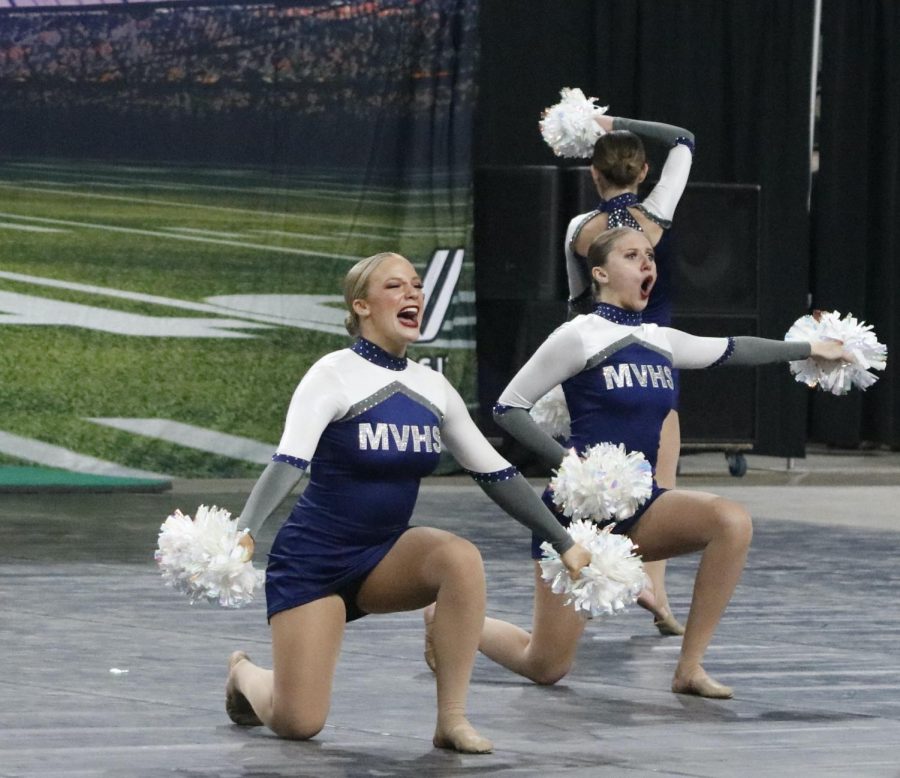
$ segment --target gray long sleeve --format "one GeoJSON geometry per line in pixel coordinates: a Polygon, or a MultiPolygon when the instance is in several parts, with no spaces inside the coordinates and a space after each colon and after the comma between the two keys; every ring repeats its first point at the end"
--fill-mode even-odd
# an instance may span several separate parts
{"type": "Polygon", "coordinates": [[[490,498],[507,513],[533,532],[551,543],[556,551],[562,554],[574,545],[572,538],[538,496],[525,478],[518,473],[511,478],[499,481],[476,481],[490,498]]]}
{"type": "Polygon", "coordinates": [[[688,130],[675,126],[657,122],[645,121],[614,116],[613,125],[614,130],[626,130],[646,139],[656,141],[665,145],[673,145],[678,138],[687,138],[692,144],[695,139],[694,134],[688,130]]]}
{"type": "Polygon", "coordinates": [[[304,474],[303,470],[281,461],[274,461],[269,463],[253,487],[238,521],[238,528],[249,530],[250,534],[255,536],[258,530],[298,483],[304,474]]]}
{"type": "Polygon", "coordinates": [[[503,411],[495,410],[493,417],[496,423],[527,448],[538,456],[541,464],[549,470],[558,467],[567,453],[565,448],[540,428],[528,411],[522,408],[510,407],[505,407],[503,411]]]}
{"type": "Polygon", "coordinates": [[[754,366],[777,362],[782,362],[800,360],[808,358],[811,352],[811,343],[804,341],[784,341],[746,336],[733,337],[734,350],[731,356],[724,364],[734,366],[754,366]]]}

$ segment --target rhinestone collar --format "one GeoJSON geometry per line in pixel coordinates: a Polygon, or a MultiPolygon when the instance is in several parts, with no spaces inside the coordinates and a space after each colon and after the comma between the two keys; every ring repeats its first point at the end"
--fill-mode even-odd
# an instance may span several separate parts
{"type": "Polygon", "coordinates": [[[626,192],[607,200],[601,200],[597,210],[606,213],[638,204],[640,202],[638,196],[634,193],[630,192],[626,192]]]}
{"type": "Polygon", "coordinates": [[[370,341],[360,336],[350,348],[354,352],[371,363],[390,370],[399,371],[405,370],[407,366],[407,357],[396,357],[370,341]]]}
{"type": "Polygon", "coordinates": [[[614,323],[630,326],[637,326],[642,324],[642,312],[638,311],[630,311],[608,303],[600,302],[595,306],[594,311],[595,314],[614,323]]]}

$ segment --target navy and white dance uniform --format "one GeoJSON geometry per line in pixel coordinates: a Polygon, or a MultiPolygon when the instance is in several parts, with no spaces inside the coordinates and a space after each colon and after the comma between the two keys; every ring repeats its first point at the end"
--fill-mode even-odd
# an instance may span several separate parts
{"type": "MultiPolygon", "coordinates": [[[[502,415],[513,408],[529,410],[539,398],[558,384],[562,385],[571,418],[571,436],[567,444],[582,454],[588,446],[604,442],[624,445],[627,451],[641,451],[655,471],[661,426],[672,407],[674,394],[673,368],[706,368],[722,364],[730,358],[734,349],[734,338],[699,337],[644,321],[641,314],[600,302],[592,314],[580,315],[558,328],[538,349],[505,389],[495,407],[495,416],[502,422],[502,415]]],[[[664,490],[654,480],[652,495],[631,518],[618,522],[613,531],[624,534],[634,526],[642,514],[664,490]]],[[[565,527],[570,521],[554,506],[549,492],[545,492],[544,500],[565,527]]],[[[540,558],[540,540],[534,539],[533,558],[540,558]]]]}
{"type": "Polygon", "coordinates": [[[658,182],[642,202],[635,193],[627,192],[600,203],[596,209],[573,218],[568,225],[564,244],[570,306],[575,313],[589,313],[593,306],[590,269],[587,258],[576,251],[574,245],[583,228],[596,217],[606,213],[608,229],[625,226],[642,232],[640,224],[630,209],[635,209],[664,230],[662,236],[654,248],[657,271],[657,279],[643,314],[644,322],[668,326],[672,317],[673,267],[674,257],[670,230],[675,211],[688,181],[694,153],[694,142],[679,129],[655,123],[616,119],[624,128],[648,125],[660,132],[669,131],[671,147],[658,182]]]}
{"type": "Polygon", "coordinates": [[[477,481],[491,482],[515,477],[519,472],[500,456],[478,431],[458,393],[440,373],[409,360],[393,356],[362,337],[352,347],[328,354],[316,362],[300,382],[289,405],[284,432],[273,459],[309,472],[309,482],[272,544],[266,575],[267,616],[337,593],[346,600],[349,621],[363,614],[355,607],[355,595],[367,575],[386,555],[409,526],[421,478],[433,472],[445,447],[477,481]]]}

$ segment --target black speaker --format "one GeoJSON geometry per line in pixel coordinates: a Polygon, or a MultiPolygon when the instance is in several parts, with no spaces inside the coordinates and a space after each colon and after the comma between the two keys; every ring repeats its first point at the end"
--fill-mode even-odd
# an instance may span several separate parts
{"type": "MultiPolygon", "coordinates": [[[[490,409],[507,383],[548,334],[566,318],[566,290],[563,245],[565,226],[574,215],[593,209],[599,200],[587,167],[526,167],[518,168],[479,168],[475,175],[475,259],[479,409],[482,422],[490,429],[490,409]]],[[[675,326],[695,335],[759,335],[760,187],[753,185],[690,183],[678,204],[673,235],[675,326]]],[[[686,443],[725,444],[756,442],[760,402],[778,402],[774,387],[751,369],[723,367],[711,370],[681,371],[680,407],[682,436],[686,443]]]]}
{"type": "Polygon", "coordinates": [[[514,375],[550,334],[567,319],[567,305],[565,301],[492,300],[476,297],[476,352],[478,368],[478,385],[479,415],[487,430],[492,427],[492,408],[503,390],[514,375]]]}
{"type": "Polygon", "coordinates": [[[758,285],[760,250],[760,187],[756,185],[692,183],[688,185],[677,208],[673,229],[674,255],[674,295],[675,309],[679,314],[704,315],[722,314],[758,317],[758,285]]]}
{"type": "Polygon", "coordinates": [[[560,171],[556,166],[497,167],[476,168],[474,176],[474,225],[475,287],[477,299],[502,300],[565,300],[567,290],[562,248],[565,226],[561,224],[560,171]]]}
{"type": "MultiPolygon", "coordinates": [[[[724,366],[702,370],[680,370],[679,416],[682,440],[686,447],[695,444],[753,443],[757,436],[757,405],[759,394],[759,378],[755,369],[724,366]]],[[[672,326],[698,336],[757,335],[757,320],[750,317],[717,317],[711,316],[685,317],[676,315],[672,326]]]]}

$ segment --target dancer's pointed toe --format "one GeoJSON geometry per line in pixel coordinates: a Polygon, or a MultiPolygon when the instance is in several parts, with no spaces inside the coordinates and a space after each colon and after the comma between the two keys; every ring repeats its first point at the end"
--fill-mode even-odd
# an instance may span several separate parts
{"type": "Polygon", "coordinates": [[[684,634],[685,630],[684,626],[668,611],[664,616],[657,616],[654,620],[654,625],[663,636],[680,636],[684,634]]]}

